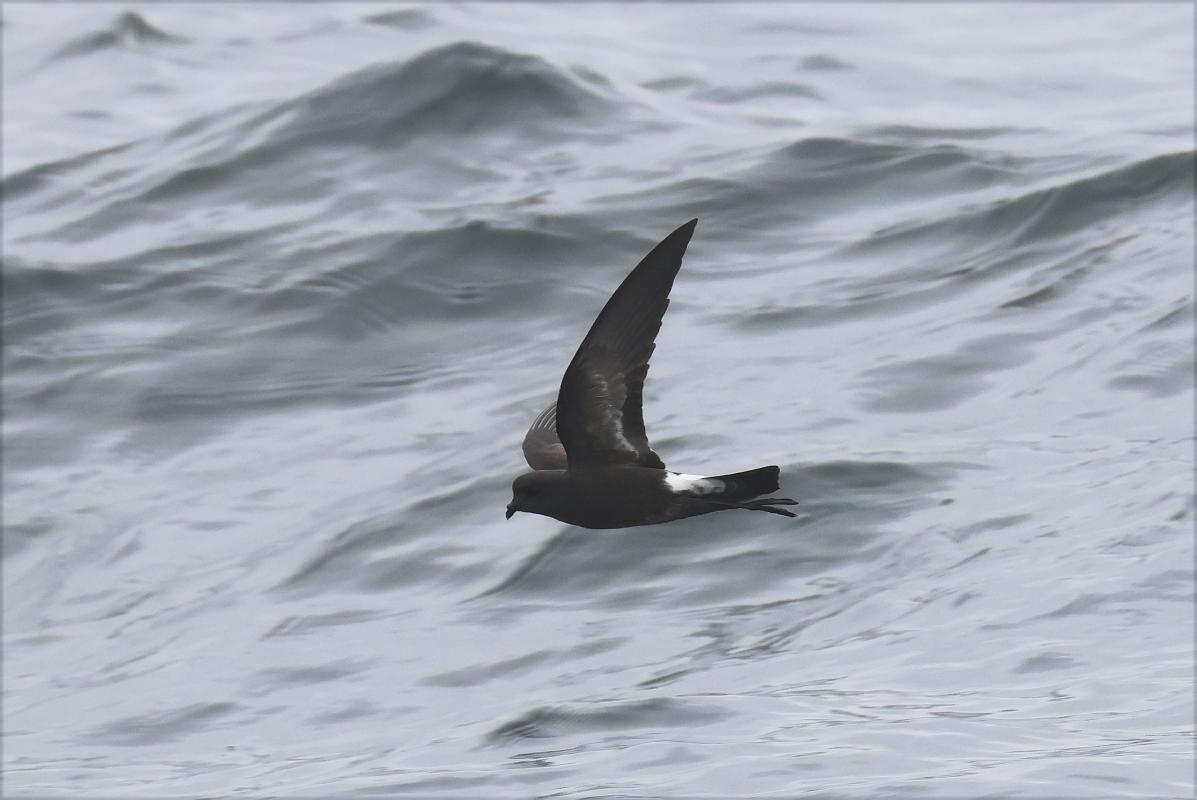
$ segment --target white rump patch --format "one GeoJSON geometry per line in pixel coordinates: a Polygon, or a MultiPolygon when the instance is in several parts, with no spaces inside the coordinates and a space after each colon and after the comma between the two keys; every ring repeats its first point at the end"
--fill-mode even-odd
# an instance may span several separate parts
{"type": "Polygon", "coordinates": [[[665,484],[675,493],[684,493],[700,495],[722,492],[726,487],[724,482],[716,479],[703,476],[666,472],[665,484]]]}

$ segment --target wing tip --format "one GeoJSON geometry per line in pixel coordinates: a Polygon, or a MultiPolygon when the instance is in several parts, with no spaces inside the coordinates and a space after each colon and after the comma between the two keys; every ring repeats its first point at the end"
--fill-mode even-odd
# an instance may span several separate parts
{"type": "Polygon", "coordinates": [[[693,235],[699,220],[696,217],[678,227],[660,242],[658,246],[667,245],[667,243],[676,242],[681,246],[683,254],[693,235]]]}

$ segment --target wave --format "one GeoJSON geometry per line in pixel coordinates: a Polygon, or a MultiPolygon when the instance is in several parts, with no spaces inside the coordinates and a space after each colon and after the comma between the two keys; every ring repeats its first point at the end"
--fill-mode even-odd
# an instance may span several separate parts
{"type": "Polygon", "coordinates": [[[532,305],[544,305],[550,286],[566,279],[555,275],[549,266],[577,259],[578,241],[572,236],[553,232],[501,227],[477,221],[456,226],[341,243],[339,255],[328,254],[335,262],[317,274],[275,289],[264,301],[263,311],[275,308],[317,308],[331,327],[340,329],[356,320],[374,327],[392,327],[417,321],[450,321],[466,316],[473,320],[507,316],[522,309],[532,310],[532,305]],[[531,284],[543,291],[528,293],[531,284]]]}
{"type": "Polygon", "coordinates": [[[850,63],[835,57],[825,54],[815,54],[801,59],[798,64],[799,70],[814,72],[835,72],[850,71],[855,69],[850,63]]]}
{"type": "MultiPolygon", "coordinates": [[[[780,148],[767,155],[749,174],[752,179],[821,203],[847,197],[853,204],[869,199],[874,203],[882,196],[898,202],[908,201],[912,195],[939,198],[955,193],[970,192],[1010,181],[1025,164],[1013,158],[949,143],[893,144],[853,138],[814,137],[800,140],[780,148]]],[[[833,208],[843,208],[838,202],[833,208]]]]}
{"type": "MultiPolygon", "coordinates": [[[[426,591],[433,586],[444,588],[474,583],[488,574],[488,565],[465,557],[472,548],[467,540],[456,541],[443,533],[447,528],[482,505],[492,503],[505,492],[508,476],[469,479],[454,472],[447,487],[439,483],[419,497],[419,475],[410,476],[406,489],[418,498],[401,510],[381,513],[354,523],[328,536],[324,522],[318,524],[318,540],[302,551],[313,549],[291,573],[274,586],[273,591],[287,597],[303,597],[331,593],[376,593],[408,590],[426,591]]],[[[491,519],[501,518],[501,503],[487,516],[491,519]]]]}
{"type": "MultiPolygon", "coordinates": [[[[390,152],[419,142],[437,151],[469,144],[470,151],[532,147],[538,142],[555,141],[568,130],[583,137],[622,118],[625,105],[594,90],[607,83],[600,75],[574,74],[541,58],[473,42],[459,42],[432,49],[407,60],[370,66],[296,97],[271,104],[235,108],[187,122],[157,137],[138,143],[147,157],[166,155],[176,160],[170,173],[156,179],[145,170],[125,171],[135,182],[153,181],[138,191],[137,202],[160,201],[229,184],[264,183],[286,181],[289,172],[312,172],[317,165],[307,160],[314,151],[329,151],[341,158],[345,147],[359,147],[390,152]]],[[[7,177],[3,186],[6,198],[45,185],[44,177],[68,173],[78,167],[91,166],[100,154],[89,154],[62,161],[34,166],[7,177]]]]}
{"type": "Polygon", "coordinates": [[[273,135],[276,146],[294,142],[353,141],[377,144],[390,144],[428,135],[466,137],[481,134],[490,137],[499,129],[515,135],[538,133],[543,125],[591,119],[614,112],[618,107],[543,59],[473,42],[459,42],[428,51],[408,61],[367,67],[299,98],[282,103],[270,113],[284,116],[287,120],[273,135]]]}
{"type": "Polygon", "coordinates": [[[697,175],[671,176],[662,183],[634,193],[613,194],[602,198],[603,204],[642,217],[647,214],[680,218],[697,215],[715,220],[723,235],[735,237],[742,231],[756,232],[777,227],[791,230],[808,228],[820,221],[885,201],[891,206],[941,201],[945,197],[1003,186],[1017,179],[1026,162],[1012,157],[949,143],[899,144],[844,137],[809,137],[760,151],[751,165],[714,176],[697,175]]]}
{"type": "Polygon", "coordinates": [[[626,730],[700,726],[727,719],[732,714],[717,707],[674,698],[655,698],[647,700],[593,704],[573,707],[546,707],[538,708],[493,730],[487,738],[493,744],[514,740],[548,738],[626,730]]]}
{"type": "Polygon", "coordinates": [[[234,722],[226,718],[239,715],[247,709],[244,705],[230,702],[207,702],[187,705],[138,716],[117,719],[88,734],[85,740],[89,742],[98,740],[116,746],[141,747],[186,737],[198,731],[214,727],[233,726],[234,722]]]}
{"type": "Polygon", "coordinates": [[[695,93],[694,98],[714,103],[731,105],[773,99],[777,99],[827,101],[823,93],[811,86],[799,83],[774,81],[754,83],[740,86],[721,86],[705,88],[695,93]]]}
{"type": "Polygon", "coordinates": [[[941,143],[945,141],[960,140],[968,141],[993,139],[1016,134],[1026,134],[1032,132],[1028,129],[1000,126],[969,127],[965,126],[939,126],[896,124],[870,126],[865,129],[865,135],[877,139],[894,139],[905,143],[930,141],[941,143]]]}
{"type": "Polygon", "coordinates": [[[953,408],[976,396],[983,394],[991,385],[988,377],[991,373],[1013,369],[1031,361],[1036,355],[1035,344],[1042,341],[1042,337],[1030,334],[1005,333],[992,335],[961,343],[951,353],[908,360],[869,369],[861,373],[865,396],[862,406],[871,411],[911,413],[938,411],[953,408]]]}
{"type": "Polygon", "coordinates": [[[50,62],[76,58],[109,50],[143,46],[180,44],[188,41],[183,37],[169,33],[151,24],[142,16],[135,12],[126,12],[119,14],[106,28],[77,37],[51,55],[50,62]]]}
{"type": "Polygon", "coordinates": [[[953,147],[922,148],[884,144],[816,140],[796,143],[779,152],[808,164],[804,192],[819,184],[823,169],[836,188],[805,215],[838,214],[851,209],[860,192],[875,194],[900,187],[908,201],[921,188],[931,205],[898,209],[916,219],[822,246],[813,258],[852,265],[852,271],[821,296],[794,303],[777,302],[724,317],[728,325],[755,330],[775,330],[781,327],[814,328],[903,313],[947,302],[982,283],[1003,279],[1010,282],[994,300],[993,311],[1046,307],[1075,294],[1115,261],[1138,236],[1133,221],[1163,214],[1190,214],[1194,176],[1192,151],[1159,155],[1028,191],[1011,191],[1010,182],[1026,181],[1038,166],[1034,161],[978,160],[965,150],[953,147]],[[954,206],[984,184],[1006,195],[986,204],[954,206]],[[833,191],[846,192],[845,205],[838,203],[833,191]]]}
{"type": "Polygon", "coordinates": [[[364,18],[367,23],[406,31],[419,31],[432,27],[436,24],[434,18],[424,10],[410,8],[373,14],[364,18]]]}
{"type": "Polygon", "coordinates": [[[968,209],[933,221],[899,225],[880,231],[846,248],[849,253],[867,254],[876,251],[892,252],[918,242],[929,241],[958,244],[964,239],[988,250],[1013,248],[1050,239],[1057,239],[1090,227],[1105,219],[1127,216],[1145,210],[1150,204],[1191,200],[1194,180],[1194,151],[1185,151],[1154,156],[1098,173],[997,201],[984,207],[968,209]]]}

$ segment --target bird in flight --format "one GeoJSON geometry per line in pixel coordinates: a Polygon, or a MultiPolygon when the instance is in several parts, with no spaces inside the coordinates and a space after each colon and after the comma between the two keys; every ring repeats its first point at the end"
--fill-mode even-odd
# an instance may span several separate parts
{"type": "Polygon", "coordinates": [[[556,402],[538,416],[524,438],[522,450],[531,469],[513,481],[513,497],[505,513],[509,520],[518,510],[542,515],[585,528],[608,529],[661,523],[723,510],[744,509],[794,517],[795,513],[776,506],[798,505],[794,499],[761,496],[778,490],[779,467],[769,466],[727,475],[704,476],[670,472],[648,442],[642,414],[643,385],[676,274],[698,221],[692,219],[667,236],[632,270],[602,309],[564,373],[556,402]]]}

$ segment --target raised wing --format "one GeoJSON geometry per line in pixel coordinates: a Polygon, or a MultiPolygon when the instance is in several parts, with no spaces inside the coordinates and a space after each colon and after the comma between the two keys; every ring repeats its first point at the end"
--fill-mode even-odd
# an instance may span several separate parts
{"type": "Polygon", "coordinates": [[[556,430],[568,456],[569,467],[628,464],[664,469],[664,464],[648,443],[642,415],[642,391],[656,337],[669,302],[668,295],[697,222],[695,218],[664,238],[628,275],[599,314],[563,376],[556,407],[556,430]]]}
{"type": "Polygon", "coordinates": [[[568,463],[565,449],[556,433],[556,404],[552,404],[540,413],[525,436],[522,447],[525,458],[530,467],[535,470],[567,469],[568,463]]]}

